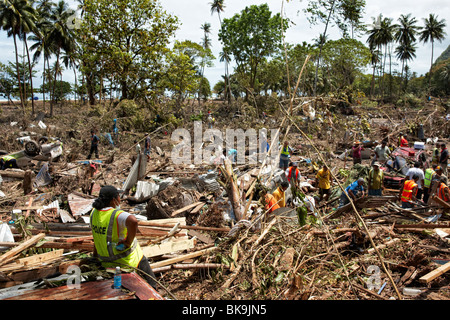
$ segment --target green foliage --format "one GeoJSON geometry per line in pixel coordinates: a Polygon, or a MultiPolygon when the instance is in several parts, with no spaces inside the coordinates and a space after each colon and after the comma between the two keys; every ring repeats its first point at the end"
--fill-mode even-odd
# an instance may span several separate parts
{"type": "Polygon", "coordinates": [[[83,21],[79,33],[83,71],[96,70],[104,77],[109,79],[114,78],[121,86],[123,99],[149,97],[152,93],[151,88],[155,88],[164,71],[164,58],[168,50],[167,46],[178,26],[177,18],[166,13],[158,2],[153,0],[124,0],[118,1],[96,0],[85,0],[83,21]]]}
{"type": "Polygon", "coordinates": [[[259,6],[255,5],[247,7],[239,13],[228,19],[224,19],[219,34],[219,39],[223,45],[223,51],[232,55],[237,65],[237,72],[248,79],[248,84],[251,89],[255,88],[257,72],[262,62],[277,51],[281,42],[283,33],[288,27],[288,22],[282,19],[280,14],[273,15],[266,3],[259,6]]]}

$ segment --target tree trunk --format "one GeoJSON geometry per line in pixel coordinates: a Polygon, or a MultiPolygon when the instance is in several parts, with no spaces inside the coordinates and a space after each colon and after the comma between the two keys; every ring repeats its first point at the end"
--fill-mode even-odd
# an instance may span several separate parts
{"type": "Polygon", "coordinates": [[[20,74],[18,57],[17,46],[16,35],[14,32],[13,36],[15,49],[16,59],[16,68],[18,80],[18,84],[20,96],[21,106],[22,109],[24,114],[25,114],[23,98],[23,94],[21,86],[20,74]]]}
{"type": "Polygon", "coordinates": [[[434,47],[434,43],[433,39],[431,39],[432,47],[431,61],[429,75],[429,92],[431,95],[431,83],[432,69],[433,63],[434,47]]]}
{"type": "Polygon", "coordinates": [[[30,57],[29,50],[26,38],[26,33],[24,36],[24,40],[27,54],[29,71],[30,75],[30,79],[31,95],[32,111],[32,115],[36,114],[35,113],[34,98],[33,82],[32,71],[32,69],[30,57]]]}
{"type": "Polygon", "coordinates": [[[328,26],[332,13],[334,10],[334,8],[335,0],[333,0],[330,10],[325,27],[323,35],[323,39],[319,39],[320,43],[319,54],[316,61],[316,66],[314,83],[313,94],[314,98],[316,96],[317,88],[317,84],[318,72],[319,64],[321,56],[323,45],[325,41],[326,34],[328,26]]]}

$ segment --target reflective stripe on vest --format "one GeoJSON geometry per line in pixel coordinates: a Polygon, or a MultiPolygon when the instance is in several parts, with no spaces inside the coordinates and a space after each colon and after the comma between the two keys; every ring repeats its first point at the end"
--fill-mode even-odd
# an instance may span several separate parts
{"type": "MultiPolygon", "coordinates": [[[[136,237],[131,246],[123,251],[116,251],[115,246],[119,240],[119,235],[114,233],[114,225],[117,224],[116,214],[124,211],[113,209],[101,212],[95,209],[93,209],[90,216],[90,222],[98,257],[102,262],[111,263],[121,259],[123,263],[132,266],[136,268],[142,256],[142,252],[139,246],[136,237]],[[98,216],[102,213],[102,217],[98,216]]],[[[118,234],[118,225],[115,230],[118,234]]]]}
{"type": "Polygon", "coordinates": [[[2,158],[5,162],[10,160],[15,159],[14,157],[7,155],[3,156],[2,158]]]}
{"type": "Polygon", "coordinates": [[[285,147],[287,148],[283,148],[281,154],[282,155],[288,156],[289,154],[289,147],[285,147]]]}
{"type": "Polygon", "coordinates": [[[435,175],[435,171],[431,168],[427,168],[425,172],[424,183],[424,187],[425,187],[429,188],[431,185],[432,179],[433,181],[433,176],[435,175]]]}
{"type": "Polygon", "coordinates": [[[402,194],[401,199],[401,201],[406,202],[412,200],[412,192],[413,190],[417,185],[414,180],[407,180],[404,185],[402,194]]]}
{"type": "Polygon", "coordinates": [[[445,191],[445,189],[449,189],[449,187],[443,183],[441,183],[439,187],[438,196],[441,199],[447,202],[449,201],[449,199],[446,194],[445,191]]]}

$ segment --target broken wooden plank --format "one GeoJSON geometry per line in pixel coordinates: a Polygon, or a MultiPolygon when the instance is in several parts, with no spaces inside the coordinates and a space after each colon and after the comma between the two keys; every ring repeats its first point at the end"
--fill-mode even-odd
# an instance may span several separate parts
{"type": "Polygon", "coordinates": [[[211,252],[217,249],[217,247],[213,247],[205,249],[183,255],[174,258],[168,259],[151,264],[152,269],[169,265],[178,263],[179,262],[189,259],[201,256],[211,252]]]}
{"type": "Polygon", "coordinates": [[[59,249],[61,250],[56,250],[49,252],[34,255],[29,257],[17,259],[16,262],[20,264],[26,265],[30,265],[44,262],[56,258],[61,257],[64,251],[63,249],[59,249]]]}
{"type": "Polygon", "coordinates": [[[449,262],[445,264],[436,269],[429,273],[419,278],[419,282],[427,284],[438,277],[450,270],[450,262],[449,262]]]}
{"type": "Polygon", "coordinates": [[[169,241],[163,242],[159,244],[149,245],[151,246],[142,247],[142,251],[147,258],[151,257],[160,256],[166,254],[184,250],[188,250],[195,247],[195,239],[180,239],[178,240],[172,239],[169,241]]]}
{"type": "Polygon", "coordinates": [[[173,217],[188,210],[196,207],[200,205],[200,204],[204,204],[204,202],[196,202],[189,205],[174,211],[171,215],[173,217]]]}
{"type": "MultiPolygon", "coordinates": [[[[398,238],[395,238],[383,244],[376,246],[377,249],[383,249],[387,247],[400,241],[402,240],[398,238]]],[[[375,252],[375,248],[371,248],[367,250],[366,249],[366,254],[367,253],[371,254],[375,252]]]]}
{"type": "Polygon", "coordinates": [[[38,235],[34,236],[27,240],[22,243],[16,247],[3,254],[0,258],[0,266],[12,260],[15,256],[19,254],[23,251],[32,246],[45,237],[45,233],[39,233],[38,235]]]}
{"type": "Polygon", "coordinates": [[[436,196],[432,196],[432,198],[431,199],[442,207],[446,208],[450,208],[450,203],[448,203],[445,201],[436,196]]]}

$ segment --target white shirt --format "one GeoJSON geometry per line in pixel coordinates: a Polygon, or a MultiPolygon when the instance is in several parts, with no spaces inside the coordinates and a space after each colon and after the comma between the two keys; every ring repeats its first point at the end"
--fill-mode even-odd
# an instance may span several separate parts
{"type": "Polygon", "coordinates": [[[424,181],[424,173],[422,169],[413,167],[409,169],[406,175],[407,178],[411,180],[414,175],[418,175],[419,177],[418,184],[418,188],[421,189],[422,189],[422,181],[424,181]]]}

